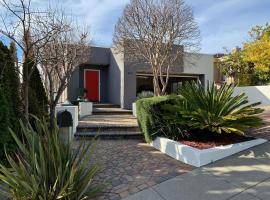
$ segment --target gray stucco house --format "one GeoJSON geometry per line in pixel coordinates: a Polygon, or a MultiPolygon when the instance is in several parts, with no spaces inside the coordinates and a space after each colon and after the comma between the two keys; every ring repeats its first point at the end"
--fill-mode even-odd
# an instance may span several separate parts
{"type": "MultiPolygon", "coordinates": [[[[115,104],[120,105],[121,108],[130,109],[132,108],[132,104],[136,99],[138,93],[144,90],[153,90],[151,67],[141,64],[129,64],[126,58],[129,56],[116,52],[114,48],[95,47],[91,47],[91,56],[89,57],[89,61],[77,68],[72,75],[71,79],[66,91],[66,95],[69,100],[76,100],[78,96],[78,92],[79,88],[84,88],[88,91],[86,96],[90,101],[115,104]]],[[[213,55],[201,54],[193,54],[185,53],[183,60],[171,68],[170,73],[170,78],[167,90],[167,93],[175,92],[176,89],[182,82],[192,80],[199,80],[205,84],[209,81],[212,82],[214,77],[214,60],[213,55]]]]}

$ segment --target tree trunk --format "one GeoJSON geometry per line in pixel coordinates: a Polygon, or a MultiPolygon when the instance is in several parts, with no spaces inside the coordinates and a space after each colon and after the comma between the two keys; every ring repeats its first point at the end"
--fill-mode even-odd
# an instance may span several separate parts
{"type": "Polygon", "coordinates": [[[154,76],[153,78],[153,82],[154,92],[155,96],[160,96],[161,94],[161,92],[159,84],[158,78],[154,76]]]}
{"type": "Polygon", "coordinates": [[[165,86],[164,84],[161,91],[161,95],[165,95],[168,83],[168,81],[166,81],[165,86]]]}
{"type": "Polygon", "coordinates": [[[24,115],[27,122],[29,121],[29,84],[28,77],[27,77],[24,83],[24,115]]]}
{"type": "Polygon", "coordinates": [[[54,96],[54,92],[53,81],[51,76],[48,77],[49,81],[49,108],[50,112],[49,116],[50,120],[49,118],[50,122],[50,130],[52,131],[55,127],[54,128],[55,112],[55,108],[56,106],[54,96]]]}

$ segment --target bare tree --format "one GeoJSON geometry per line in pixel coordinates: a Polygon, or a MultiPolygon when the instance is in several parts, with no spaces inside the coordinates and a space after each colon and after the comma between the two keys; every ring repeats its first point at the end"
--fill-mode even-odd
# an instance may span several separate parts
{"type": "Polygon", "coordinates": [[[41,67],[44,74],[45,80],[45,87],[49,98],[50,118],[50,124],[53,128],[54,122],[55,108],[63,92],[66,88],[70,80],[72,74],[77,67],[85,62],[89,59],[90,52],[89,39],[89,33],[84,29],[80,29],[78,25],[66,17],[63,26],[64,28],[61,33],[54,36],[51,41],[46,44],[42,50],[41,57],[42,62],[41,67]]]}
{"type": "MultiPolygon", "coordinates": [[[[1,12],[1,16],[2,23],[0,29],[0,34],[4,35],[14,42],[21,50],[23,52],[24,60],[31,59],[33,65],[38,64],[39,60],[38,61],[40,51],[52,38],[53,36],[58,34],[62,29],[61,25],[62,25],[61,21],[56,21],[53,16],[54,16],[56,11],[52,10],[48,10],[42,11],[33,8],[31,4],[31,0],[0,0],[0,9],[4,12],[1,12]]],[[[33,72],[34,68],[25,67],[23,90],[24,96],[23,95],[24,111],[25,117],[28,121],[29,117],[29,102],[28,98],[29,90],[29,81],[33,72]]],[[[57,20],[61,20],[58,17],[57,20]]]]}
{"type": "Polygon", "coordinates": [[[154,91],[157,96],[165,94],[169,79],[170,67],[177,63],[178,60],[183,59],[184,51],[193,52],[199,50],[200,34],[197,24],[194,20],[192,9],[185,4],[183,0],[132,0],[125,8],[122,16],[119,20],[115,28],[114,43],[117,49],[124,52],[129,56],[131,60],[136,60],[143,61],[149,64],[152,67],[154,91]]]}

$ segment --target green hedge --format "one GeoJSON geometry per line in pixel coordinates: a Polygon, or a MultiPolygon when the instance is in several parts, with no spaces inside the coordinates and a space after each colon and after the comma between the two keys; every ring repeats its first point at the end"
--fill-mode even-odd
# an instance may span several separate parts
{"type": "Polygon", "coordinates": [[[159,133],[157,128],[156,127],[156,118],[162,116],[161,106],[165,104],[175,104],[180,97],[176,95],[170,95],[168,96],[164,96],[148,98],[145,98],[137,101],[136,104],[137,117],[139,126],[144,135],[146,143],[147,142],[151,142],[155,137],[160,136],[161,133],[159,133]]]}

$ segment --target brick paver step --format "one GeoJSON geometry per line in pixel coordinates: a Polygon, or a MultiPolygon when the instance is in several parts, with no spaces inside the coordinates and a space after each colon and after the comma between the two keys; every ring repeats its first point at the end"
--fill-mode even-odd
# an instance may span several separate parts
{"type": "Polygon", "coordinates": [[[119,115],[93,115],[82,118],[79,121],[79,127],[82,126],[122,126],[138,126],[137,119],[133,116],[128,114],[124,115],[123,114],[119,115]]]}
{"type": "Polygon", "coordinates": [[[105,131],[101,132],[97,131],[99,132],[77,132],[75,135],[76,138],[92,138],[97,137],[101,139],[143,139],[143,136],[141,132],[137,131],[105,131]]]}
{"type": "Polygon", "coordinates": [[[78,126],[77,128],[77,132],[97,132],[114,131],[124,131],[129,132],[140,131],[138,126],[127,125],[117,126],[119,125],[114,126],[116,125],[108,126],[94,126],[88,125],[90,126],[78,126]]]}
{"type": "Polygon", "coordinates": [[[101,139],[105,138],[105,139],[109,138],[136,139],[141,139],[143,138],[138,125],[137,120],[135,117],[129,114],[122,114],[116,115],[93,115],[85,117],[81,119],[80,119],[79,123],[77,127],[77,131],[76,136],[81,137],[94,137],[99,134],[101,139]]]}

